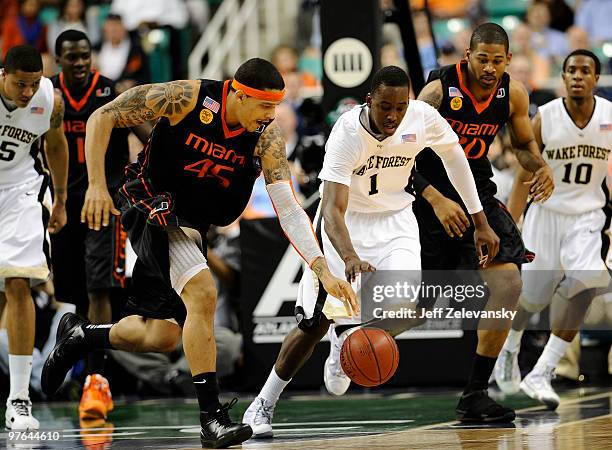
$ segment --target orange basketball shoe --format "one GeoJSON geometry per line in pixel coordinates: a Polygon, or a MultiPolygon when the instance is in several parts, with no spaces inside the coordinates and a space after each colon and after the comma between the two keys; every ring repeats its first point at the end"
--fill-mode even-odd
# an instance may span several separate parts
{"type": "Polygon", "coordinates": [[[107,379],[101,375],[97,374],[92,374],[87,376],[83,391],[82,397],[79,406],[79,417],[84,420],[97,419],[101,418],[106,419],[107,413],[113,410],[114,406],[110,389],[107,379]]]}

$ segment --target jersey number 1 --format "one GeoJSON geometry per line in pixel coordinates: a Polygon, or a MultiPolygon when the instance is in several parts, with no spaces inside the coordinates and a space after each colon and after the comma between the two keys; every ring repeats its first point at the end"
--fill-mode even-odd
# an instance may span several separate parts
{"type": "Polygon", "coordinates": [[[375,175],[370,176],[370,190],[368,194],[371,195],[377,194],[378,193],[377,182],[377,174],[373,174],[375,175]]]}
{"type": "MultiPolygon", "coordinates": [[[[588,184],[591,179],[593,165],[584,163],[577,165],[574,177],[574,183],[579,184],[588,184]]],[[[565,171],[563,176],[562,181],[566,183],[571,183],[570,175],[572,167],[572,163],[567,163],[569,164],[564,165],[565,171]]]]}

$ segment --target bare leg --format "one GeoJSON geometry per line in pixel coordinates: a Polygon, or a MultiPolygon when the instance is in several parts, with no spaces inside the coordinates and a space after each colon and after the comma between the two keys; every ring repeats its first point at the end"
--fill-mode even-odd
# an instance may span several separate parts
{"type": "Polygon", "coordinates": [[[110,323],[112,319],[110,295],[109,291],[97,291],[88,293],[89,300],[88,319],[94,324],[101,324],[110,323]]]}
{"type": "Polygon", "coordinates": [[[32,297],[30,291],[29,280],[22,278],[6,278],[5,284],[7,303],[7,329],[9,345],[9,354],[16,355],[32,355],[34,345],[35,323],[35,309],[32,297]]]}
{"type": "Polygon", "coordinates": [[[298,371],[310,357],[315,347],[325,335],[329,327],[332,322],[322,316],[320,320],[319,327],[310,330],[306,332],[298,327],[294,328],[285,338],[276,361],[274,368],[279,377],[284,380],[290,380],[298,371]]]}
{"type": "Polygon", "coordinates": [[[0,292],[0,328],[4,328],[5,327],[3,323],[2,324],[4,310],[6,305],[7,300],[4,292],[0,292]]]}
{"type": "MultiPolygon", "coordinates": [[[[485,308],[488,311],[499,311],[503,309],[513,311],[516,309],[522,286],[520,275],[517,266],[512,263],[504,263],[502,264],[496,264],[481,271],[481,275],[488,286],[490,291],[490,295],[485,308]]],[[[496,358],[502,347],[511,326],[511,318],[505,318],[503,319],[481,319],[478,328],[478,341],[477,354],[491,358],[496,358]]]]}
{"type": "Polygon", "coordinates": [[[561,339],[567,342],[571,342],[577,334],[579,329],[585,318],[596,292],[594,289],[586,289],[570,299],[565,301],[556,302],[552,307],[552,333],[561,339]]]}
{"type": "Polygon", "coordinates": [[[188,282],[183,290],[181,295],[187,310],[187,315],[183,330],[183,344],[186,358],[193,375],[216,371],[216,348],[214,334],[214,316],[216,304],[216,287],[209,269],[201,271],[188,282]]]}
{"type": "Polygon", "coordinates": [[[122,319],[111,328],[109,337],[111,345],[116,349],[134,352],[168,352],[173,350],[176,346],[180,338],[181,331],[179,326],[166,320],[149,319],[145,320],[139,316],[129,316],[122,319]]]}
{"type": "Polygon", "coordinates": [[[519,304],[517,309],[517,313],[512,323],[512,329],[516,331],[521,331],[525,330],[530,319],[533,314],[525,309],[519,304]]]}

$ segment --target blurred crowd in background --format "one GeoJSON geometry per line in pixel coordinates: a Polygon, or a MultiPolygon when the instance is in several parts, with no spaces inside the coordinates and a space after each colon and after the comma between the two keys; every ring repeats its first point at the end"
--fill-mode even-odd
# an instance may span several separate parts
{"type": "MultiPolygon", "coordinates": [[[[86,32],[92,43],[94,69],[115,81],[119,93],[139,84],[188,78],[187,61],[191,51],[223,0],[0,0],[0,64],[9,47],[25,43],[35,46],[43,54],[44,74],[50,77],[58,72],[54,51],[56,37],[67,28],[86,32]]],[[[562,61],[570,51],[579,48],[590,49],[601,58],[603,74],[612,73],[612,0],[428,0],[429,11],[424,10],[424,0],[410,0],[414,27],[425,77],[432,69],[457,62],[464,56],[473,27],[485,21],[498,22],[509,32],[512,57],[508,70],[512,77],[524,83],[530,94],[530,115],[536,114],[537,107],[564,93],[560,77],[562,61]]],[[[317,194],[317,176],[323,161],[325,139],[334,121],[347,105],[341,105],[325,116],[320,100],[322,93],[321,32],[318,24],[319,0],[285,0],[299,3],[297,17],[291,17],[293,34],[290,39],[263,55],[275,64],[285,79],[286,99],[277,109],[276,119],[285,137],[287,154],[291,163],[295,190],[304,201],[317,194]]],[[[219,294],[217,324],[218,358],[222,380],[233,387],[240,386],[242,370],[240,306],[240,226],[212,230],[209,240],[209,264],[218,281],[219,294]]],[[[141,356],[113,351],[117,364],[132,377],[124,391],[168,394],[185,393],[191,389],[191,378],[179,347],[174,354],[141,356]]],[[[384,24],[381,64],[408,68],[397,22],[394,18],[395,4],[393,0],[380,0],[384,24]]],[[[516,163],[507,134],[500,133],[489,155],[494,164],[499,199],[506,202],[512,185],[516,163]]],[[[52,285],[36,294],[39,313],[38,327],[44,330],[37,335],[37,346],[43,359],[55,332],[50,332],[63,309],[52,301],[52,285]]],[[[262,179],[256,183],[252,199],[242,219],[276,217],[262,179]]],[[[599,95],[610,98],[612,82],[600,88],[599,95]]],[[[0,366],[7,333],[0,329],[0,366]]],[[[141,148],[139,140],[131,142],[133,159],[141,148]]]]}

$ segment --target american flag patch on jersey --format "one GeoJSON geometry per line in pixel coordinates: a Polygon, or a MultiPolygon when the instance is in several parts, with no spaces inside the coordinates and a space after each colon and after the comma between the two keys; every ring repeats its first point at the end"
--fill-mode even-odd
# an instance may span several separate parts
{"type": "Polygon", "coordinates": [[[449,87],[449,97],[463,97],[463,96],[460,90],[456,87],[449,87]]]}
{"type": "Polygon", "coordinates": [[[608,123],[606,124],[600,124],[600,131],[611,131],[612,129],[612,124],[608,123]]]}
{"type": "Polygon", "coordinates": [[[220,105],[218,102],[207,96],[204,100],[202,105],[206,108],[207,108],[216,113],[219,111],[220,105]]]}
{"type": "Polygon", "coordinates": [[[412,143],[416,142],[416,134],[411,133],[409,134],[403,134],[401,137],[401,142],[405,144],[406,143],[412,143]]]}
{"type": "Polygon", "coordinates": [[[30,113],[34,114],[38,114],[39,115],[44,113],[44,108],[42,107],[31,107],[30,109],[30,113]]]}

